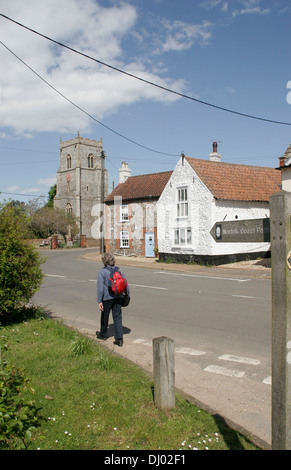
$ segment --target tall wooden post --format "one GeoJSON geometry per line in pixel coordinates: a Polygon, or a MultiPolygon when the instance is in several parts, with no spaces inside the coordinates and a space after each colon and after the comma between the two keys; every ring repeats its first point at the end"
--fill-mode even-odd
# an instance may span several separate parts
{"type": "Polygon", "coordinates": [[[282,191],[270,197],[271,225],[271,245],[272,267],[272,448],[275,450],[291,450],[291,193],[282,191]]]}
{"type": "Polygon", "coordinates": [[[154,387],[154,400],[157,407],[161,409],[169,408],[170,409],[175,407],[175,381],[174,358],[174,342],[172,339],[165,337],[161,337],[153,339],[153,365],[154,387]]]}

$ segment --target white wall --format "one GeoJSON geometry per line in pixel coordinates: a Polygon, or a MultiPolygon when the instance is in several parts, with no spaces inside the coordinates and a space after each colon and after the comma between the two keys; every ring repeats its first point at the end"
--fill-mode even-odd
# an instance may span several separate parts
{"type": "Polygon", "coordinates": [[[270,243],[217,243],[210,234],[211,229],[216,222],[223,221],[253,219],[269,217],[269,203],[234,201],[217,201],[184,158],[184,165],[181,157],[157,204],[157,226],[158,246],[160,253],[207,255],[217,255],[268,251],[270,247],[270,243]],[[188,217],[182,218],[177,218],[177,189],[184,186],[188,188],[188,217]],[[174,240],[174,230],[179,227],[184,228],[191,227],[192,231],[192,242],[191,246],[176,246],[174,240]]]}

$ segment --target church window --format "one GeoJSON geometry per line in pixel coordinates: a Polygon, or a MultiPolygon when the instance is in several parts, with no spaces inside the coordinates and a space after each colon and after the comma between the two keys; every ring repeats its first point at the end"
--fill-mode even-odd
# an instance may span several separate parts
{"type": "Polygon", "coordinates": [[[93,168],[94,162],[94,158],[92,154],[91,153],[88,157],[88,168],[93,168]]]}
{"type": "Polygon", "coordinates": [[[66,206],[66,214],[69,216],[73,215],[72,214],[72,207],[70,203],[69,202],[66,206]]]}
{"type": "Polygon", "coordinates": [[[66,166],[67,169],[71,169],[71,156],[69,155],[67,155],[66,166]]]}

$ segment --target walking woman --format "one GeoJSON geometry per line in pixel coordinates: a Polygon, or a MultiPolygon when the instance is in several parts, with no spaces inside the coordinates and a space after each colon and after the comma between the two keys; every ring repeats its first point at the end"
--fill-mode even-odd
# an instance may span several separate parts
{"type": "MultiPolygon", "coordinates": [[[[101,312],[100,327],[100,332],[96,333],[98,339],[105,340],[107,339],[107,335],[108,323],[110,311],[112,311],[114,326],[114,335],[115,339],[114,344],[120,347],[123,347],[123,336],[122,313],[122,305],[124,294],[116,295],[112,295],[109,290],[109,279],[112,275],[112,270],[115,266],[115,258],[113,254],[109,253],[105,253],[102,257],[102,261],[104,265],[99,271],[97,281],[97,302],[101,312]]],[[[130,296],[130,290],[127,284],[126,294],[130,296]]]]}

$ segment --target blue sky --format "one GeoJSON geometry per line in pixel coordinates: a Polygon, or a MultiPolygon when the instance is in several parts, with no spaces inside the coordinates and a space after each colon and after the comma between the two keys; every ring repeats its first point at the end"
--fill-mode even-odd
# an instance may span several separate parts
{"type": "Polygon", "coordinates": [[[127,161],[133,175],[173,170],[182,151],[188,156],[209,159],[213,141],[218,141],[218,150],[225,162],[274,167],[291,142],[291,82],[290,35],[291,3],[286,0],[98,0],[0,0],[0,12],[30,28],[101,61],[157,84],[204,102],[245,114],[290,125],[271,123],[241,116],[214,108],[167,92],[124,75],[59,46],[0,16],[0,201],[11,198],[26,201],[40,195],[47,196],[49,188],[55,181],[59,163],[59,141],[76,137],[79,130],[81,137],[99,140],[102,136],[111,192],[113,183],[118,184],[118,171],[122,161],[127,161]],[[46,84],[19,60],[23,61],[56,89],[84,111],[79,110],[46,84]]]}

